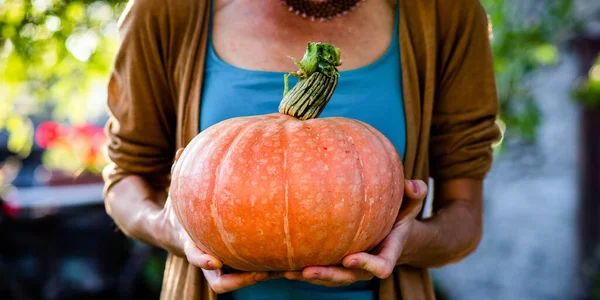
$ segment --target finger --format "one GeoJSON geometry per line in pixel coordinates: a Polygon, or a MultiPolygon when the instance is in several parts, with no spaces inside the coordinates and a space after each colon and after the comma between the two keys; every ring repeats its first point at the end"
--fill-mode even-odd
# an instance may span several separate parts
{"type": "Polygon", "coordinates": [[[400,210],[397,218],[397,222],[403,219],[413,219],[418,215],[422,208],[423,204],[428,192],[428,188],[424,181],[418,180],[405,180],[405,196],[400,210]]]}
{"type": "Polygon", "coordinates": [[[180,148],[176,151],[175,160],[176,162],[180,157],[184,149],[185,148],[180,148]]]}
{"type": "Polygon", "coordinates": [[[424,181],[420,180],[405,180],[405,196],[411,199],[423,199],[427,196],[428,188],[427,184],[424,181]]]}
{"type": "Polygon", "coordinates": [[[292,280],[304,280],[304,278],[302,275],[302,271],[288,271],[284,273],[284,277],[287,279],[292,280]]]}
{"type": "Polygon", "coordinates": [[[171,168],[171,172],[172,174],[174,170],[178,160],[180,157],[184,149],[185,148],[181,148],[176,151],[175,158],[172,164],[171,168]]]}
{"type": "MultiPolygon", "coordinates": [[[[286,272],[285,274],[285,278],[290,280],[294,280],[307,282],[318,285],[329,287],[337,287],[350,284],[354,282],[355,281],[349,282],[337,282],[315,279],[309,279],[305,278],[302,274],[302,271],[296,271],[292,272],[286,272]]],[[[366,279],[364,280],[368,280],[370,279],[366,279]]],[[[372,275],[371,278],[373,277],[372,275]]]]}
{"type": "MultiPolygon", "coordinates": [[[[358,274],[354,274],[353,278],[350,277],[345,280],[340,280],[336,281],[316,279],[308,279],[303,276],[301,271],[289,271],[285,273],[285,278],[292,280],[297,280],[307,282],[318,285],[329,287],[338,287],[351,284],[355,282],[360,280],[367,281],[375,277],[371,274],[370,274],[363,270],[349,270],[347,271],[359,272],[358,274]]],[[[327,278],[326,274],[323,278],[327,278]]]]}
{"type": "MultiPolygon", "coordinates": [[[[209,283],[212,288],[216,293],[220,294],[235,290],[249,286],[265,280],[272,279],[269,275],[271,275],[267,272],[245,272],[241,273],[222,274],[216,277],[208,276],[206,277],[209,283]]],[[[214,271],[208,271],[211,272],[216,272],[214,271]]]]}
{"type": "Polygon", "coordinates": [[[343,263],[345,267],[350,269],[357,268],[362,269],[372,274],[380,279],[384,279],[390,276],[394,269],[398,260],[400,252],[400,245],[392,243],[384,247],[383,247],[378,255],[374,255],[363,252],[350,255],[344,258],[343,263]]]}
{"type": "Polygon", "coordinates": [[[314,281],[324,281],[334,283],[338,285],[347,285],[353,283],[357,281],[365,280],[369,280],[373,278],[373,274],[368,273],[364,270],[358,269],[349,269],[342,267],[308,267],[303,270],[302,275],[304,279],[314,281]]]}
{"type": "Polygon", "coordinates": [[[184,251],[186,256],[188,260],[191,264],[203,269],[210,270],[214,270],[219,269],[223,267],[223,263],[217,258],[211,255],[207,254],[199,248],[190,240],[185,243],[184,247],[184,251]]]}

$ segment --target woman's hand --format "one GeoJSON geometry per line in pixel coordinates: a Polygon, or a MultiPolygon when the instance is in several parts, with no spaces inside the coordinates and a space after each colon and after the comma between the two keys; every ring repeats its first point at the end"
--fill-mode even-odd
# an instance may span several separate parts
{"type": "Polygon", "coordinates": [[[377,246],[371,254],[363,252],[349,255],[343,259],[343,266],[318,266],[308,267],[301,271],[293,272],[286,272],[285,277],[289,279],[306,281],[315,284],[331,287],[337,287],[351,284],[358,281],[367,281],[376,277],[382,279],[389,277],[394,269],[402,253],[403,247],[411,230],[413,224],[422,207],[425,198],[427,194],[427,186],[423,181],[417,180],[413,181],[405,180],[405,197],[402,208],[396,222],[388,236],[377,246]]]}
{"type": "MultiPolygon", "coordinates": [[[[201,268],[204,275],[212,289],[217,293],[225,293],[251,285],[268,279],[272,279],[283,276],[282,274],[265,272],[247,272],[225,273],[223,269],[223,263],[217,258],[199,249],[193,241],[180,223],[174,211],[170,197],[168,198],[163,209],[163,219],[167,224],[159,225],[163,231],[167,227],[170,233],[164,243],[165,248],[177,255],[186,257],[189,263],[197,267],[201,268]]],[[[176,154],[174,165],[181,155],[183,149],[179,149],[176,154]]]]}
{"type": "Polygon", "coordinates": [[[177,242],[172,245],[173,253],[180,253],[180,256],[186,257],[189,263],[201,269],[211,288],[218,294],[228,292],[252,285],[265,280],[284,276],[282,274],[265,272],[246,272],[226,273],[223,269],[223,264],[218,258],[206,253],[197,247],[183,228],[175,215],[170,199],[168,199],[165,206],[165,210],[166,218],[170,219],[170,227],[173,228],[173,233],[177,242]]]}

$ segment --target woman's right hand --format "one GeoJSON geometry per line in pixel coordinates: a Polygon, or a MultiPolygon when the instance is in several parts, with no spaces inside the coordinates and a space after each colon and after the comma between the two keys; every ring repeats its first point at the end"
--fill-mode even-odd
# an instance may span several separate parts
{"type": "MultiPolygon", "coordinates": [[[[183,227],[180,223],[176,215],[170,198],[167,198],[163,211],[161,220],[163,224],[159,225],[159,230],[168,229],[169,233],[164,235],[164,247],[174,254],[182,257],[186,257],[189,263],[197,267],[201,268],[204,275],[212,289],[217,293],[224,293],[252,285],[265,280],[283,277],[283,272],[246,272],[226,273],[223,269],[223,263],[218,258],[206,253],[197,247],[183,227]]],[[[183,149],[179,149],[176,154],[175,163],[176,163],[183,149]]]]}

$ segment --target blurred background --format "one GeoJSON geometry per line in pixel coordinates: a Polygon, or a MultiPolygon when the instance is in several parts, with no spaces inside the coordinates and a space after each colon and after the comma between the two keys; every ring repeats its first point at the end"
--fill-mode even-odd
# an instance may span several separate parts
{"type": "MultiPolygon", "coordinates": [[[[0,299],[158,299],[166,253],[125,237],[104,212],[100,171],[105,163],[101,148],[105,138],[102,128],[107,116],[105,107],[106,83],[117,44],[117,21],[126,4],[124,0],[0,0],[0,299]]],[[[496,162],[486,182],[484,239],[477,251],[462,262],[432,271],[439,299],[600,299],[600,0],[482,0],[490,19],[490,36],[493,47],[501,109],[499,124],[505,136],[495,147],[496,162]]]]}

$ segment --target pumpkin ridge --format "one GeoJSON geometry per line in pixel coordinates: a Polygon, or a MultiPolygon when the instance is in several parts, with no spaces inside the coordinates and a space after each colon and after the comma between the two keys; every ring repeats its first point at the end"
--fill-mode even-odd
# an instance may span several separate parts
{"type": "Polygon", "coordinates": [[[291,239],[291,233],[289,223],[289,185],[287,169],[287,163],[288,129],[286,125],[288,120],[283,119],[277,123],[282,127],[281,131],[283,154],[282,171],[284,178],[284,200],[285,204],[284,219],[284,232],[285,236],[286,252],[289,268],[289,270],[295,270],[295,265],[293,262],[293,257],[294,253],[292,244],[291,239]]]}
{"type": "MultiPolygon", "coordinates": [[[[362,212],[360,221],[356,232],[352,240],[351,245],[356,245],[356,242],[360,236],[362,230],[364,230],[364,223],[366,215],[371,212],[371,204],[368,200],[367,185],[365,181],[364,172],[364,166],[361,158],[359,157],[357,149],[352,137],[346,133],[346,132],[343,128],[343,124],[340,124],[340,119],[332,118],[331,120],[338,128],[352,145],[354,156],[359,161],[361,174],[361,183],[363,191],[364,197],[364,206],[365,210],[362,212]],[[368,202],[368,211],[366,208],[368,202]]],[[[350,247],[344,254],[342,257],[348,255],[351,250],[355,250],[350,247]]]]}
{"type": "Polygon", "coordinates": [[[293,259],[294,253],[291,239],[291,235],[289,223],[289,190],[288,192],[289,184],[289,180],[287,172],[287,151],[288,135],[287,126],[283,125],[283,138],[285,145],[283,153],[284,157],[283,164],[283,171],[285,178],[284,196],[285,202],[284,226],[284,230],[286,238],[287,253],[288,263],[291,271],[295,269],[295,264],[293,263],[293,259]]]}
{"type": "MultiPolygon", "coordinates": [[[[389,153],[392,149],[399,156],[397,149],[393,148],[393,144],[390,148],[391,143],[387,140],[384,140],[385,136],[380,132],[370,125],[358,120],[352,120],[357,123],[364,128],[368,130],[371,134],[375,136],[377,141],[379,142],[380,146],[386,149],[386,153],[389,153]]],[[[394,165],[395,163],[389,155],[384,155],[387,160],[389,165],[394,165]]],[[[377,240],[378,245],[386,236],[380,236],[377,240]]],[[[396,216],[393,217],[395,221],[399,212],[399,211],[396,211],[396,216]]],[[[401,184],[394,181],[394,185],[401,184]]],[[[392,187],[392,196],[394,189],[392,187]]],[[[391,177],[395,177],[393,173],[391,177]]],[[[391,223],[393,224],[396,222],[391,223]]]]}
{"type": "MultiPolygon", "coordinates": [[[[286,238],[287,254],[288,262],[290,270],[294,270],[295,266],[293,262],[293,247],[291,243],[291,235],[289,223],[289,190],[288,192],[289,182],[286,173],[285,186],[284,192],[285,194],[285,205],[284,226],[284,230],[286,238]]],[[[287,162],[287,150],[284,150],[284,172],[287,172],[286,166],[287,162]]]]}
{"type": "MultiPolygon", "coordinates": [[[[338,136],[341,140],[347,136],[340,130],[338,125],[324,118],[318,118],[304,121],[304,124],[309,124],[308,122],[314,122],[309,133],[311,135],[310,139],[314,139],[317,149],[321,156],[315,159],[325,164],[323,180],[326,191],[327,197],[335,197],[333,198],[326,198],[331,205],[328,210],[327,215],[336,215],[335,205],[341,204],[351,210],[346,213],[355,216],[358,214],[345,203],[351,203],[353,198],[351,195],[345,200],[346,195],[342,192],[342,196],[338,198],[340,189],[344,190],[346,186],[340,185],[337,181],[337,175],[336,166],[339,162],[336,161],[337,154],[331,155],[329,151],[341,151],[336,142],[329,140],[338,136]],[[334,134],[337,130],[339,135],[334,134]]],[[[321,261],[330,261],[330,264],[337,264],[343,258],[344,248],[351,247],[353,240],[344,238],[337,242],[328,255],[321,257],[321,261]]],[[[359,229],[360,221],[359,224],[354,224],[353,229],[346,232],[351,232],[359,229]]],[[[358,215],[362,214],[363,209],[361,206],[358,215]]],[[[363,186],[363,180],[361,179],[360,185],[363,186]]],[[[342,223],[346,226],[348,224],[342,223]]]]}
{"type": "MultiPolygon", "coordinates": [[[[225,135],[231,131],[229,130],[211,132],[209,128],[204,131],[209,136],[205,136],[208,142],[205,144],[198,142],[197,138],[191,142],[185,148],[179,159],[171,176],[173,178],[178,178],[187,171],[187,168],[193,168],[195,164],[187,165],[182,162],[187,162],[189,157],[193,154],[197,154],[200,147],[208,148],[214,144],[214,141],[220,140],[225,135]]],[[[174,210],[177,217],[180,221],[184,220],[183,215],[183,209],[184,211],[183,202],[177,201],[173,201],[174,210]]],[[[180,195],[182,187],[185,182],[181,180],[176,180],[175,189],[172,189],[172,184],[169,188],[169,194],[180,195]]],[[[203,251],[208,252],[208,248],[213,248],[206,246],[200,242],[194,239],[193,235],[190,235],[195,244],[203,251]]],[[[189,226],[188,222],[180,222],[186,231],[189,232],[192,230],[189,226]]],[[[228,127],[232,129],[236,127],[228,127]]]]}
{"type": "Polygon", "coordinates": [[[216,202],[216,195],[218,184],[220,181],[222,174],[222,166],[224,162],[228,160],[236,143],[240,141],[245,134],[258,125],[262,124],[262,120],[257,122],[248,124],[247,126],[239,126],[240,129],[226,148],[227,149],[225,154],[218,163],[215,169],[215,183],[213,187],[213,191],[211,201],[211,215],[223,242],[232,255],[239,260],[255,268],[259,268],[261,267],[250,262],[239,255],[232,245],[228,235],[224,227],[223,222],[219,213],[216,202]]]}
{"type": "MultiPolygon", "coordinates": [[[[183,172],[187,165],[180,163],[187,161],[188,157],[192,153],[197,153],[195,148],[202,144],[201,143],[197,143],[192,145],[191,149],[188,147],[184,147],[184,150],[179,157],[178,161],[174,161],[174,166],[171,173],[171,178],[179,176],[179,174],[183,172]]],[[[178,194],[183,183],[184,182],[178,181],[176,185],[169,184],[169,194],[174,193],[178,194]]],[[[175,209],[176,217],[181,218],[178,212],[178,209],[175,209]]],[[[211,139],[209,143],[215,140],[216,139],[211,139]]]]}

